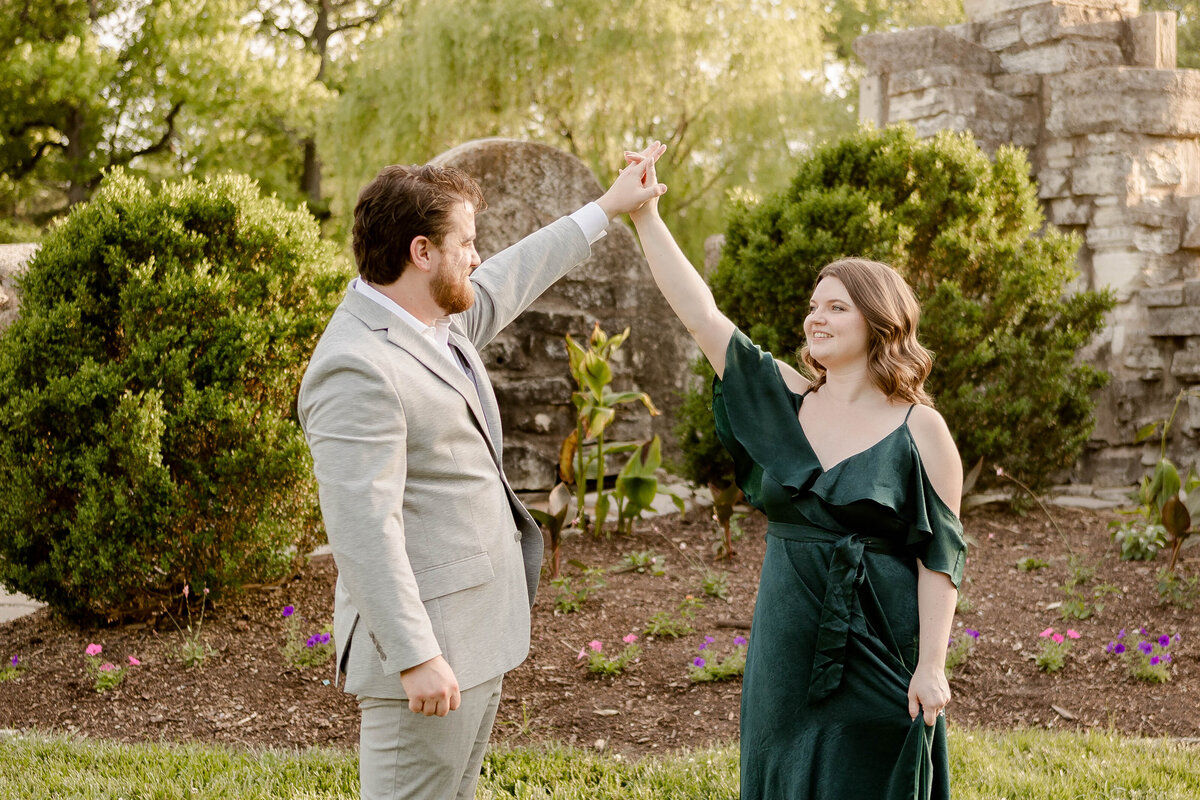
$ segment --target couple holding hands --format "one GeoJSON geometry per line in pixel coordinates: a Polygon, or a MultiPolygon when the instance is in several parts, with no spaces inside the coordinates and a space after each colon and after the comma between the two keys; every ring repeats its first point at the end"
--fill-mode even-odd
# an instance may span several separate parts
{"type": "Polygon", "coordinates": [[[954,441],[922,386],[933,361],[917,341],[918,306],[909,287],[890,266],[860,259],[842,259],[822,269],[804,322],[803,374],[759,349],[720,312],[706,284],[684,256],[658,213],[657,161],[666,148],[658,143],[625,155],[627,165],[603,196],[481,263],[475,248],[475,215],[487,206],[476,182],[450,167],[388,166],[362,190],[355,210],[353,248],[359,272],[316,346],[301,386],[297,410],[312,453],[322,511],[338,572],[335,602],[336,671],[360,703],[360,794],[366,800],[473,798],[506,672],[525,660],[543,551],[541,532],[504,478],[499,407],[478,352],[548,287],[587,257],[613,217],[630,214],[658,287],[717,372],[712,399],[719,438],[734,457],[738,482],[750,503],[768,517],[767,546],[751,632],[741,705],[741,797],[746,798],[944,798],[949,796],[944,709],[950,697],[943,666],[966,551],[957,514],[963,472],[954,441]]]}

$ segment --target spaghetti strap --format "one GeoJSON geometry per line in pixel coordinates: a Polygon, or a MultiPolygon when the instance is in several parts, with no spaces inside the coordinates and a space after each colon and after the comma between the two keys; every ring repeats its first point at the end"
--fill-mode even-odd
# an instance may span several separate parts
{"type": "Polygon", "coordinates": [[[905,425],[907,423],[909,418],[911,415],[913,409],[915,408],[916,404],[912,404],[909,409],[904,420],[905,425]]]}

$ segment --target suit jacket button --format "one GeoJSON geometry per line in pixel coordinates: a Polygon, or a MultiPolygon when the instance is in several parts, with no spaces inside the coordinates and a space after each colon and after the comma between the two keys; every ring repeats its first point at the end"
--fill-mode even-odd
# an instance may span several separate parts
{"type": "Polygon", "coordinates": [[[519,530],[514,533],[514,541],[518,542],[518,543],[522,540],[522,536],[520,531],[519,530]]]}

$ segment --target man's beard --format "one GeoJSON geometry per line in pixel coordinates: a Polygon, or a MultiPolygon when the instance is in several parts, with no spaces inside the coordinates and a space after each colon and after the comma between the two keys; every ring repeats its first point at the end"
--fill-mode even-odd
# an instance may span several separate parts
{"type": "Polygon", "coordinates": [[[448,275],[448,270],[443,268],[438,270],[430,285],[433,301],[448,315],[462,312],[472,307],[474,300],[474,292],[473,287],[469,280],[453,280],[448,275]]]}

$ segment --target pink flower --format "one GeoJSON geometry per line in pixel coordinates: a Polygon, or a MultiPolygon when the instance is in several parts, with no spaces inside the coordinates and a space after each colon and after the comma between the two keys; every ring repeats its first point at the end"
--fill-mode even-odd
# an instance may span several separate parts
{"type": "Polygon", "coordinates": [[[108,672],[116,669],[115,665],[107,662],[100,666],[100,671],[104,672],[108,672]]]}
{"type": "Polygon", "coordinates": [[[593,640],[587,645],[591,650],[595,652],[602,652],[602,642],[599,640],[593,640]]]}
{"type": "Polygon", "coordinates": [[[99,655],[102,651],[102,646],[98,644],[92,643],[87,646],[85,651],[88,656],[94,656],[99,655]]]}
{"type": "Polygon", "coordinates": [[[189,596],[190,589],[188,584],[184,585],[182,593],[185,598],[188,598],[189,596]]]}
{"type": "Polygon", "coordinates": [[[1041,637],[1051,637],[1054,633],[1053,628],[1047,628],[1038,635],[1041,637]]]}
{"type": "Polygon", "coordinates": [[[1062,643],[1064,640],[1064,635],[1055,633],[1051,638],[1056,643],[1062,643]]]}
{"type": "Polygon", "coordinates": [[[577,659],[578,660],[585,658],[587,652],[587,648],[583,647],[579,652],[577,659]]]}
{"type": "Polygon", "coordinates": [[[637,635],[631,633],[622,638],[624,643],[629,644],[633,643],[638,639],[637,635]]]}
{"type": "Polygon", "coordinates": [[[1077,639],[1082,636],[1076,631],[1072,629],[1068,629],[1067,634],[1066,632],[1067,637],[1073,639],[1077,639]]]}
{"type": "Polygon", "coordinates": [[[128,657],[130,665],[136,666],[140,666],[141,662],[132,655],[128,657]]]}
{"type": "Polygon", "coordinates": [[[1002,467],[996,467],[995,474],[1000,477],[1004,477],[1005,473],[1002,467]]]}

